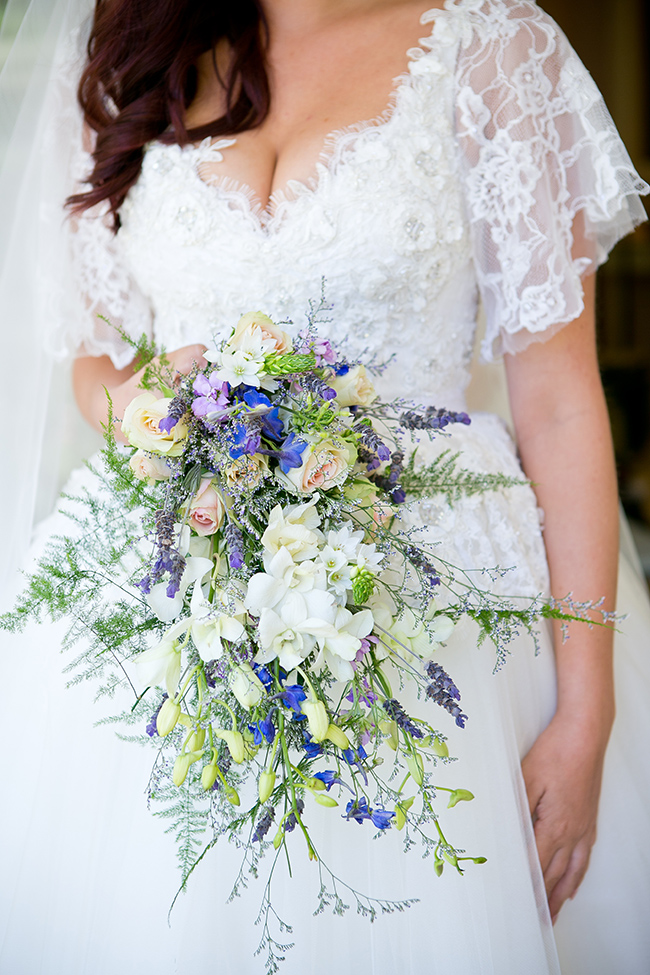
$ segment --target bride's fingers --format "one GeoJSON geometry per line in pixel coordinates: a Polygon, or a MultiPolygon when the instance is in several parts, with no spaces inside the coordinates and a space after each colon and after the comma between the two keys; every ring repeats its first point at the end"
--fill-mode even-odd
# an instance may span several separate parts
{"type": "Polygon", "coordinates": [[[181,374],[188,374],[196,364],[201,368],[207,367],[207,360],[203,357],[203,353],[208,349],[204,344],[193,344],[179,349],[166,355],[174,371],[181,374]]]}
{"type": "Polygon", "coordinates": [[[561,908],[567,899],[572,898],[576,893],[586,874],[589,862],[591,850],[591,844],[584,839],[576,846],[571,855],[567,868],[548,895],[549,909],[554,923],[561,908]]]}

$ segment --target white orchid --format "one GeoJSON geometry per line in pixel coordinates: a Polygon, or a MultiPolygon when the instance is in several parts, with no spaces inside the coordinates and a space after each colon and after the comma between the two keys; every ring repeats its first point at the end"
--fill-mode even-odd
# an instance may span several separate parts
{"type": "Polygon", "coordinates": [[[137,656],[135,663],[137,676],[143,686],[165,686],[170,698],[174,696],[178,687],[181,670],[181,652],[178,645],[179,641],[187,632],[191,624],[191,618],[186,618],[173,625],[165,634],[162,640],[155,646],[137,656]]]}
{"type": "Polygon", "coordinates": [[[319,544],[323,536],[317,529],[321,519],[315,508],[316,501],[314,497],[308,504],[288,506],[284,511],[280,505],[276,505],[270,513],[267,528],[262,536],[262,544],[266,550],[264,560],[266,569],[271,557],[277,553],[281,547],[285,547],[296,562],[315,558],[318,554],[319,544]]]}
{"type": "Polygon", "coordinates": [[[199,585],[195,585],[191,603],[192,617],[191,629],[194,642],[201,658],[206,662],[219,657],[223,652],[222,639],[232,642],[240,641],[245,633],[244,621],[246,617],[246,609],[239,596],[226,590],[217,590],[211,603],[206,600],[199,585]]]}
{"type": "Polygon", "coordinates": [[[336,636],[336,631],[331,622],[334,618],[332,593],[315,589],[305,593],[291,592],[277,609],[263,608],[260,615],[259,628],[260,649],[255,658],[258,663],[267,663],[277,658],[281,666],[288,671],[303,662],[315,646],[317,637],[336,636]]]}
{"type": "Polygon", "coordinates": [[[389,631],[383,638],[391,651],[408,662],[412,662],[414,658],[428,660],[432,658],[436,650],[450,635],[454,628],[455,624],[449,617],[443,616],[436,617],[431,623],[424,624],[410,608],[406,608],[401,616],[392,620],[391,624],[385,628],[389,631]]]}
{"type": "Polygon", "coordinates": [[[213,571],[214,565],[212,560],[204,557],[188,556],[177,593],[172,598],[167,595],[168,582],[162,582],[154,585],[146,598],[153,613],[163,622],[170,622],[175,619],[183,609],[185,597],[189,587],[203,579],[207,573],[213,571]]]}
{"type": "Polygon", "coordinates": [[[322,564],[310,561],[295,562],[287,548],[282,546],[269,561],[266,572],[255,574],[249,581],[245,604],[247,609],[255,616],[259,616],[263,608],[271,609],[280,604],[291,591],[307,592],[315,588],[326,589],[326,576],[322,564]]]}
{"type": "Polygon", "coordinates": [[[326,635],[319,637],[317,641],[320,647],[320,652],[313,666],[317,667],[325,663],[334,677],[338,680],[347,681],[353,677],[354,671],[351,664],[360,648],[362,639],[370,634],[374,626],[374,620],[372,612],[366,609],[353,613],[342,607],[338,607],[333,623],[335,635],[326,635]]]}

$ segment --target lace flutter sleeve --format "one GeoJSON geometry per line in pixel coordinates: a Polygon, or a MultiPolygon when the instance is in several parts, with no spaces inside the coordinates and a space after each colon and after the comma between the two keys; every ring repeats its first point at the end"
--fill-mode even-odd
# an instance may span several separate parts
{"type": "MultiPolygon", "coordinates": [[[[59,359],[81,351],[91,355],[109,355],[117,369],[126,366],[133,358],[133,351],[112,325],[118,325],[132,338],[151,333],[152,317],[150,306],[133,279],[120,244],[119,235],[114,236],[108,216],[108,205],[104,204],[77,215],[62,214],[63,201],[57,192],[51,205],[49,259],[44,262],[51,314],[46,341],[49,351],[59,359]]],[[[84,130],[81,113],[76,98],[76,88],[81,64],[80,59],[71,57],[63,66],[53,83],[56,93],[56,119],[48,143],[50,158],[61,168],[64,164],[68,172],[62,181],[66,194],[80,192],[92,169],[92,134],[84,130]]]]}
{"type": "Polygon", "coordinates": [[[476,270],[488,321],[482,353],[485,359],[522,350],[532,341],[546,339],[584,310],[581,278],[603,262],[612,246],[646,217],[638,195],[649,189],[638,177],[595,83],[556,24],[534,3],[523,0],[491,0],[470,4],[471,13],[463,22],[457,70],[456,125],[465,174],[467,206],[472,232],[476,270]]]}

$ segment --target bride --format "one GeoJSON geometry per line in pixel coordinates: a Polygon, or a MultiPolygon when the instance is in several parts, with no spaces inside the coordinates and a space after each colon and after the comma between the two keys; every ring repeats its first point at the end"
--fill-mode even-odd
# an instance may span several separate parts
{"type": "MultiPolygon", "coordinates": [[[[592,81],[552,21],[530,0],[263,0],[226,5],[196,0],[98,0],[80,88],[84,128],[70,103],[55,139],[76,132],[75,189],[65,233],[78,302],[75,312],[52,316],[42,343],[57,351],[75,351],[74,390],[82,414],[98,429],[106,419],[106,388],[118,416],[139,389],[128,346],[96,316],[101,313],[135,336],[148,329],[183,374],[242,312],[259,307],[277,320],[298,319],[326,276],[335,337],[390,364],[379,382],[380,392],[462,410],[480,291],[487,318],[484,356],[504,355],[519,459],[534,488],[467,500],[450,509],[432,499],[415,514],[454,565],[513,565],[507,590],[616,602],[618,523],[615,470],[594,342],[594,271],[614,242],[643,217],[637,194],[647,189],[634,172],[592,81]]],[[[458,811],[459,831],[489,861],[460,877],[435,878],[429,861],[322,820],[328,854],[346,880],[380,895],[420,898],[408,911],[372,925],[355,916],[311,918],[319,884],[309,863],[280,889],[279,913],[295,924],[285,972],[372,971],[593,975],[648,972],[650,951],[646,922],[650,905],[644,846],[648,826],[643,767],[648,739],[643,627],[648,621],[641,585],[624,561],[618,610],[631,612],[614,641],[608,629],[573,626],[569,642],[548,631],[538,657],[523,639],[497,677],[487,647],[475,648],[470,631],[456,632],[446,648],[472,718],[465,732],[444,729],[475,802],[458,811]]],[[[0,969],[8,975],[117,972],[261,971],[252,921],[262,893],[254,883],[236,903],[225,905],[239,857],[223,843],[202,863],[167,924],[167,909],[175,891],[172,843],[146,809],[147,757],[93,724],[97,714],[82,689],[63,690],[55,627],[13,639],[5,657],[3,855],[0,969]]],[[[497,418],[480,414],[448,442],[475,471],[519,471],[513,446],[497,418]]],[[[76,84],[79,67],[57,73],[58,96],[76,84]]],[[[66,530],[56,513],[40,534],[66,530]]],[[[89,472],[76,472],[75,487],[89,482],[89,472]]]]}

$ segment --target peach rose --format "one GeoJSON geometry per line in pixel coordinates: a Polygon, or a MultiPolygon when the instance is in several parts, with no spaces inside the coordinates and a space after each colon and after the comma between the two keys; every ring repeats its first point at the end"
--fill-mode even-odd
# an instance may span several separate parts
{"type": "Polygon", "coordinates": [[[228,487],[232,489],[253,488],[257,487],[261,479],[268,470],[268,460],[264,455],[260,454],[246,455],[231,462],[224,471],[228,487]]]}
{"type": "Polygon", "coordinates": [[[225,506],[211,478],[203,478],[198,491],[190,503],[188,515],[188,524],[198,535],[205,536],[214,534],[222,524],[225,511],[225,506]]]}
{"type": "Polygon", "coordinates": [[[147,451],[170,456],[180,456],[188,430],[186,423],[180,421],[167,433],[159,429],[159,422],[166,417],[171,398],[158,398],[149,390],[138,396],[126,407],[121,427],[125,437],[131,445],[147,451]]]}
{"type": "Polygon", "coordinates": [[[327,383],[337,392],[336,403],[340,408],[355,405],[368,406],[375,400],[377,395],[373,385],[367,374],[364,365],[358,365],[350,368],[347,373],[327,379],[327,383]]]}
{"type": "Polygon", "coordinates": [[[241,317],[235,328],[234,333],[228,343],[229,347],[239,349],[252,335],[256,328],[261,334],[261,339],[265,344],[265,352],[283,354],[290,352],[292,348],[292,342],[290,336],[278,326],[266,315],[260,312],[250,312],[241,317]]]}
{"type": "Polygon", "coordinates": [[[307,447],[303,453],[301,467],[291,469],[285,474],[280,474],[281,479],[286,479],[290,488],[302,494],[308,494],[318,490],[327,490],[344,483],[356,460],[357,452],[353,445],[344,441],[336,442],[325,438],[307,447]]]}
{"type": "Polygon", "coordinates": [[[129,461],[129,465],[134,474],[137,479],[145,481],[150,484],[169,478],[171,471],[166,461],[163,457],[147,454],[138,448],[129,461]]]}

